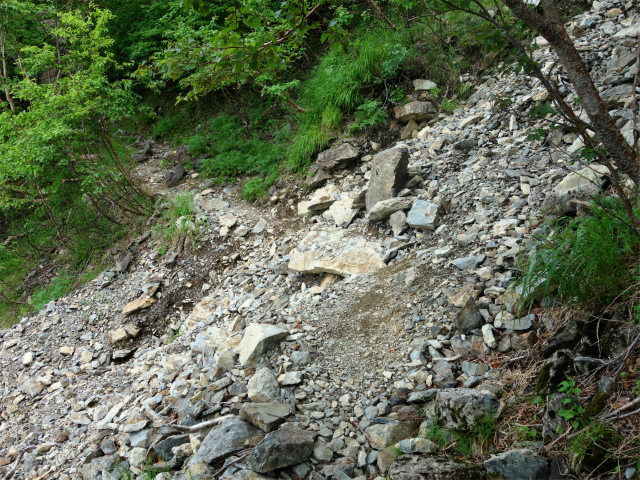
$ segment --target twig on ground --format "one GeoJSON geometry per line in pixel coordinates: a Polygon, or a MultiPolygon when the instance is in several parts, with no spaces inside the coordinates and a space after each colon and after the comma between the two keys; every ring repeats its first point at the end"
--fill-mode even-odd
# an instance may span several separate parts
{"type": "Polygon", "coordinates": [[[553,446],[558,443],[569,435],[573,428],[571,425],[567,430],[566,432],[559,436],[559,437],[549,444],[545,446],[543,445],[540,450],[540,453],[543,453],[545,449],[549,449],[553,446]]]}
{"type": "Polygon", "coordinates": [[[640,340],[640,334],[639,334],[634,341],[627,349],[625,354],[621,361],[621,363],[614,375],[614,378],[617,378],[621,372],[624,367],[624,366],[632,351],[638,343],[640,340]]]}
{"type": "Polygon", "coordinates": [[[174,428],[180,431],[192,433],[217,424],[227,419],[234,417],[233,413],[220,417],[206,421],[196,425],[191,426],[177,425],[170,425],[174,428]]]}
{"type": "Polygon", "coordinates": [[[605,420],[610,419],[614,417],[617,417],[620,413],[625,411],[637,405],[640,405],[640,398],[638,398],[634,400],[613,411],[606,415],[601,419],[605,420]]]}
{"type": "Polygon", "coordinates": [[[215,472],[214,472],[212,476],[216,477],[221,474],[229,467],[237,463],[247,457],[251,452],[251,450],[247,450],[249,451],[245,451],[244,455],[241,456],[225,465],[215,472]]]}
{"type": "Polygon", "coordinates": [[[380,448],[384,448],[378,444],[379,443],[373,441],[365,432],[355,420],[351,420],[351,424],[352,422],[361,432],[365,437],[371,444],[376,446],[380,448]]]}
{"type": "Polygon", "coordinates": [[[17,469],[20,463],[20,461],[24,453],[25,452],[21,452],[16,459],[15,463],[13,467],[3,478],[3,480],[7,480],[12,477],[15,472],[17,469]]]}

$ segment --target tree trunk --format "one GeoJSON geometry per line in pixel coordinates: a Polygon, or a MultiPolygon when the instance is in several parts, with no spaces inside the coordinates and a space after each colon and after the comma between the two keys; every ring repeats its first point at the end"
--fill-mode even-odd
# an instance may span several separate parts
{"type": "Polygon", "coordinates": [[[640,187],[640,158],[625,139],[609,114],[608,109],[602,100],[581,57],[560,21],[553,0],[546,0],[542,3],[545,16],[538,14],[521,0],[505,0],[505,3],[515,16],[546,39],[555,51],[567,72],[585,111],[591,121],[591,125],[600,141],[610,156],[613,164],[629,176],[640,187]]]}
{"type": "Polygon", "coordinates": [[[6,59],[5,46],[6,32],[0,30],[0,51],[2,59],[2,74],[4,86],[5,96],[11,110],[14,111],[15,109],[15,105],[13,100],[9,92],[8,87],[8,75],[6,59]]]}

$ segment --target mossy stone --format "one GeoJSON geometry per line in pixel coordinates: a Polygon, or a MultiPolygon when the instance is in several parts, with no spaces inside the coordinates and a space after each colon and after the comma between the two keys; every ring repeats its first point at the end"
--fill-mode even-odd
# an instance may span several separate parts
{"type": "Polygon", "coordinates": [[[585,409],[584,419],[588,420],[602,412],[606,406],[608,399],[612,396],[608,393],[603,391],[598,391],[590,401],[585,409]]]}

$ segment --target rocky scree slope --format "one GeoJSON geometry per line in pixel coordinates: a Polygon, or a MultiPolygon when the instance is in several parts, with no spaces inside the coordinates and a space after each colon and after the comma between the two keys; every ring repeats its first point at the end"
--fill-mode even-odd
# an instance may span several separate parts
{"type": "MultiPolygon", "coordinates": [[[[345,143],[322,153],[314,169],[317,189],[297,205],[276,190],[267,209],[237,201],[231,188],[208,188],[193,177],[176,188],[194,193],[201,231],[192,254],[160,256],[140,237],[116,268],[2,333],[0,467],[15,478],[77,478],[101,480],[148,476],[151,466],[157,479],[378,478],[405,479],[548,478],[555,465],[528,448],[487,455],[481,463],[464,463],[445,457],[423,433],[434,425],[467,432],[488,414],[498,419],[514,399],[505,395],[503,358],[520,355],[548,337],[553,321],[545,315],[517,315],[516,305],[520,292],[509,288],[514,276],[514,263],[549,206],[566,213],[594,194],[597,171],[568,172],[581,142],[571,134],[553,130],[545,143],[528,140],[528,130],[540,126],[527,119],[530,109],[548,99],[544,88],[531,78],[514,74],[479,79],[475,95],[452,115],[437,115],[418,89],[414,101],[396,110],[403,139],[390,149],[370,154],[345,143]],[[514,113],[495,110],[495,95],[511,97],[514,113]]],[[[625,134],[631,135],[631,81],[638,66],[633,53],[640,29],[640,12],[631,2],[594,2],[593,10],[573,19],[569,27],[625,134]]],[[[164,157],[184,155],[149,142],[140,154],[140,173],[172,185],[186,173],[178,167],[165,177],[156,165],[164,157]]],[[[537,57],[561,84],[569,102],[575,95],[552,54],[540,39],[537,57]]]]}

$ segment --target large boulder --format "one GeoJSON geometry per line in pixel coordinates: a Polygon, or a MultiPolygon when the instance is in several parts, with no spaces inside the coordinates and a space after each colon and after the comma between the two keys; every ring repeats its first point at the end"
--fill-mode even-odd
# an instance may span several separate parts
{"type": "Polygon", "coordinates": [[[378,202],[395,197],[401,190],[406,182],[407,178],[408,159],[409,157],[407,148],[399,147],[382,151],[374,156],[372,163],[372,173],[365,199],[366,207],[369,212],[378,202]]]}
{"type": "Polygon", "coordinates": [[[447,428],[456,430],[469,431],[481,420],[488,415],[494,416],[499,410],[500,404],[497,398],[493,394],[472,389],[458,388],[441,389],[437,394],[435,400],[435,411],[439,424],[447,428]]]}
{"type": "Polygon", "coordinates": [[[606,166],[593,164],[588,167],[569,174],[547,195],[543,203],[542,208],[550,219],[557,218],[568,213],[577,211],[584,209],[584,205],[589,203],[600,191],[606,188],[607,180],[605,176],[609,174],[609,170],[606,166]]]}
{"type": "Polygon", "coordinates": [[[459,331],[465,334],[477,328],[481,328],[483,324],[482,316],[474,300],[471,296],[468,296],[464,306],[455,318],[454,322],[459,331]]]}
{"type": "Polygon", "coordinates": [[[531,450],[527,449],[514,449],[492,456],[484,462],[487,473],[487,480],[518,480],[522,479],[533,480],[546,480],[549,478],[546,472],[547,462],[531,450]]]}
{"type": "Polygon", "coordinates": [[[484,467],[480,465],[451,459],[444,457],[437,456],[403,455],[397,459],[391,466],[389,473],[390,480],[486,480],[487,478],[484,467]]]}
{"type": "Polygon", "coordinates": [[[329,170],[338,167],[342,167],[353,161],[358,159],[360,156],[360,151],[351,145],[345,143],[337,147],[323,151],[318,156],[316,163],[318,167],[329,170]]]}
{"type": "Polygon", "coordinates": [[[403,122],[408,122],[412,120],[418,121],[431,120],[434,116],[436,112],[435,106],[430,102],[425,102],[415,101],[394,108],[394,113],[397,120],[403,122]]]}
{"type": "Polygon", "coordinates": [[[345,236],[345,231],[341,229],[332,232],[324,231],[311,231],[290,254],[288,269],[303,273],[330,273],[342,276],[361,274],[372,272],[385,266],[377,245],[368,241],[363,237],[355,237],[349,238],[345,236]]]}
{"type": "Polygon", "coordinates": [[[245,448],[245,442],[261,433],[259,430],[249,423],[242,420],[236,417],[232,417],[224,421],[216,428],[209,432],[202,442],[195,455],[191,457],[188,466],[193,465],[199,461],[203,461],[211,465],[216,464],[233,454],[245,448]]]}
{"type": "Polygon", "coordinates": [[[277,469],[299,464],[309,459],[313,453],[314,445],[314,434],[306,431],[292,424],[286,424],[277,431],[270,433],[259,443],[256,446],[249,457],[247,462],[251,469],[259,473],[265,473],[277,469]]]}
{"type": "Polygon", "coordinates": [[[255,366],[263,355],[272,349],[289,335],[289,331],[287,327],[283,325],[262,324],[254,323],[249,326],[245,331],[243,338],[237,348],[240,362],[243,366],[255,366]]]}
{"type": "Polygon", "coordinates": [[[340,193],[340,189],[333,185],[328,185],[315,191],[310,198],[307,204],[307,210],[310,212],[315,212],[324,210],[330,207],[333,203],[337,201],[340,193]]]}

